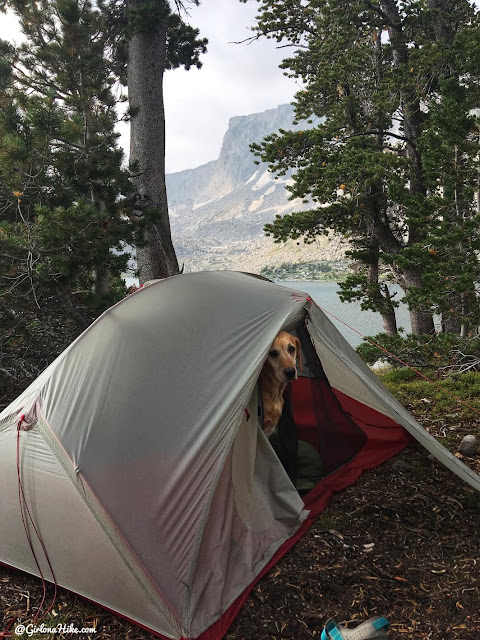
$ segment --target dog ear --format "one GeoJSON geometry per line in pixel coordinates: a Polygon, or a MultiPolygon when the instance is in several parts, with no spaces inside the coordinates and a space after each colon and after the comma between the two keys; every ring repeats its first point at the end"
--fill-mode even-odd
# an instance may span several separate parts
{"type": "Polygon", "coordinates": [[[297,352],[298,366],[300,371],[302,371],[302,362],[301,345],[300,340],[297,338],[295,338],[295,340],[297,352]]]}

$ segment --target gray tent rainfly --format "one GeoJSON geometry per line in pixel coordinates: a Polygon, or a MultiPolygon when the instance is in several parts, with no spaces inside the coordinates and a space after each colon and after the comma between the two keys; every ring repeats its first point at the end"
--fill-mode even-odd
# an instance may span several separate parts
{"type": "Polygon", "coordinates": [[[354,482],[364,470],[375,466],[401,450],[413,436],[455,473],[479,490],[480,478],[433,439],[387,391],[307,294],[242,273],[223,271],[182,275],[152,283],[110,308],[74,342],[0,415],[0,561],[53,581],[128,618],[165,638],[221,639],[255,581],[296,541],[336,492],[354,482]],[[303,501],[294,485],[300,478],[289,475],[261,429],[257,379],[274,337],[282,329],[295,333],[301,341],[305,369],[292,386],[285,404],[295,423],[294,452],[314,451],[316,462],[310,472],[310,489],[303,501]],[[17,446],[21,484],[38,536],[27,521],[37,566],[22,522],[17,473],[17,446]]]}

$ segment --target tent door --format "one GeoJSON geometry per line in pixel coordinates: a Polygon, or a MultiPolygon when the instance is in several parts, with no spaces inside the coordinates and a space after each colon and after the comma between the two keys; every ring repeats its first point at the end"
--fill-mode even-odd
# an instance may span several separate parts
{"type": "Polygon", "coordinates": [[[304,369],[299,378],[291,383],[286,394],[283,414],[275,433],[269,439],[290,478],[300,493],[305,494],[323,477],[331,473],[354,458],[366,441],[365,433],[342,408],[328,381],[307,329],[302,321],[294,330],[302,345],[304,369]]]}

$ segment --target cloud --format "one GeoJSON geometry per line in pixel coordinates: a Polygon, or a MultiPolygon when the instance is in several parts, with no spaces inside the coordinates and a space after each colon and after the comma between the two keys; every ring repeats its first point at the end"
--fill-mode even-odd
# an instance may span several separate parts
{"type": "Polygon", "coordinates": [[[25,40],[24,36],[21,34],[18,20],[11,10],[7,10],[7,13],[0,13],[0,39],[6,40],[15,44],[19,44],[25,40]]]}
{"type": "Polygon", "coordinates": [[[203,57],[203,66],[201,70],[178,70],[167,73],[165,77],[165,101],[167,136],[166,164],[168,172],[197,166],[218,157],[223,135],[227,129],[229,117],[262,111],[292,100],[297,87],[291,79],[286,78],[278,67],[286,51],[277,49],[275,41],[263,39],[251,43],[233,44],[249,37],[253,33],[248,29],[255,24],[256,3],[240,4],[238,0],[209,0],[197,8],[192,8],[190,12],[190,23],[200,29],[201,35],[209,39],[208,53],[203,57]]]}

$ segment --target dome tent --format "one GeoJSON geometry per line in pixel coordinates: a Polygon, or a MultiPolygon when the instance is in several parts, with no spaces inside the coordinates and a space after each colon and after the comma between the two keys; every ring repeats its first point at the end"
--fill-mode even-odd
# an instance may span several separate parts
{"type": "Polygon", "coordinates": [[[150,284],[108,310],[74,342],[0,416],[1,562],[39,575],[24,529],[18,496],[17,435],[22,484],[26,499],[49,559],[34,535],[31,540],[44,577],[52,579],[49,561],[58,584],[124,616],[166,638],[221,638],[252,584],[293,544],[336,492],[354,482],[365,469],[373,467],[400,451],[413,435],[444,464],[478,489],[479,477],[435,441],[386,390],[307,294],[238,272],[204,272],[177,276],[150,284]],[[260,427],[257,379],[273,339],[282,328],[296,334],[301,340],[305,371],[292,385],[288,401],[300,439],[316,449],[322,459],[322,476],[303,502],[260,427]]]}

